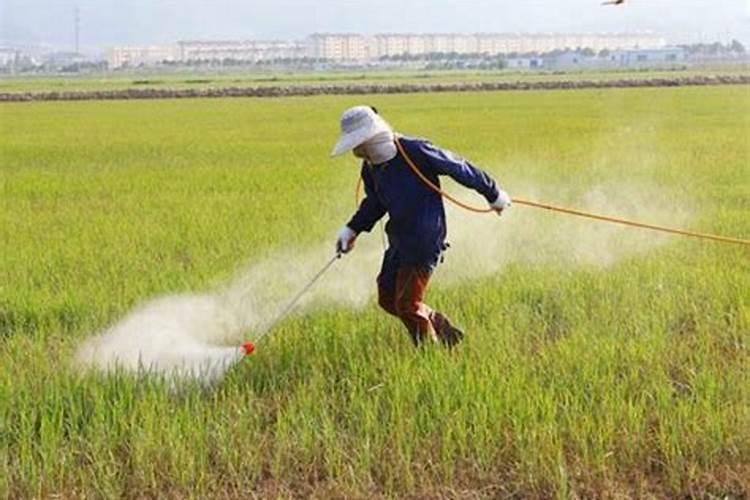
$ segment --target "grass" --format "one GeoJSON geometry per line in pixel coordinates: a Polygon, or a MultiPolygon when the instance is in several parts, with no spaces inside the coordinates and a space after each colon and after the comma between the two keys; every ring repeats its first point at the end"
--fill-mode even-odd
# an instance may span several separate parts
{"type": "MultiPolygon", "coordinates": [[[[449,281],[448,272],[472,263],[449,256],[445,275],[437,274],[428,298],[466,328],[470,338],[452,355],[435,348],[415,353],[401,327],[370,303],[361,310],[330,304],[286,321],[257,353],[212,390],[189,386],[174,394],[160,381],[77,373],[70,361],[80,341],[114,322],[136,304],[157,295],[210,289],[231,277],[243,263],[254,262],[279,248],[304,249],[329,241],[350,214],[356,170],[352,159],[328,161],[340,111],[363,97],[3,104],[0,108],[0,460],[0,497],[225,497],[229,496],[402,497],[447,496],[516,497],[741,497],[750,495],[750,261],[746,248],[675,238],[602,264],[569,256],[581,236],[592,238],[588,223],[570,226],[566,219],[517,206],[487,239],[507,239],[507,262],[495,272],[449,281]]],[[[690,209],[684,224],[692,229],[749,237],[750,94],[745,86],[709,88],[378,96],[367,97],[402,131],[418,133],[459,151],[494,173],[512,194],[543,193],[547,202],[573,203],[594,186],[613,185],[635,202],[690,209]]],[[[616,229],[616,243],[625,247],[637,233],[616,229]]],[[[454,241],[455,253],[470,245],[469,237],[454,241]]],[[[351,276],[327,277],[346,286],[351,276]]]]}
{"type": "Polygon", "coordinates": [[[526,72],[512,69],[496,70],[378,70],[359,72],[346,71],[336,72],[245,72],[210,70],[194,72],[148,72],[87,74],[76,76],[48,76],[8,75],[0,76],[0,93],[87,91],[155,88],[160,89],[184,89],[269,86],[382,84],[410,83],[414,84],[498,81],[530,81],[611,80],[629,78],[669,78],[714,75],[733,75],[748,74],[747,65],[738,65],[712,68],[642,69],[587,70],[560,72],[526,72]]]}

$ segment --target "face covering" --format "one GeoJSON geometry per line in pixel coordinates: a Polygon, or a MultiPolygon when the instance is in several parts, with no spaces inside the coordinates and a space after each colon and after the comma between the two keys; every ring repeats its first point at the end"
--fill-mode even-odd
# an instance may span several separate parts
{"type": "Polygon", "coordinates": [[[397,149],[394,143],[394,135],[392,131],[389,130],[379,133],[361,145],[368,160],[375,165],[384,163],[394,158],[397,153],[397,149]]]}

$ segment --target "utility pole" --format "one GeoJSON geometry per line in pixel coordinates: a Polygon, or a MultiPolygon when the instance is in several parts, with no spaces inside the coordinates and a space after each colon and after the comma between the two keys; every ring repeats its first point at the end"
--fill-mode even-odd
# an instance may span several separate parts
{"type": "Polygon", "coordinates": [[[80,40],[80,16],[79,9],[76,5],[74,13],[74,26],[75,48],[75,55],[79,54],[79,50],[80,48],[79,44],[80,40]]]}

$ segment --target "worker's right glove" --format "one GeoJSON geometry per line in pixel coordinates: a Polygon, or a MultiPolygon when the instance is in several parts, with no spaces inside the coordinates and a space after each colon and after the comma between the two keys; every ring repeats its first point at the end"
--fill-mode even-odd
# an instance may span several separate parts
{"type": "Polygon", "coordinates": [[[337,237],[336,248],[337,253],[345,254],[353,249],[357,234],[354,230],[345,225],[339,232],[337,237]]]}
{"type": "Polygon", "coordinates": [[[498,215],[501,215],[503,211],[511,206],[512,202],[510,196],[504,191],[501,188],[495,201],[490,204],[491,208],[495,210],[498,215]]]}

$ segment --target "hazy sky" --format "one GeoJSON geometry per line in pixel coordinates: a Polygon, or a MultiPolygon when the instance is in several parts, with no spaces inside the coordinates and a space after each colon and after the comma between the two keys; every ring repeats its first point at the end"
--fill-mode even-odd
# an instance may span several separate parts
{"type": "Polygon", "coordinates": [[[364,33],[387,32],[610,32],[653,31],[663,33],[671,42],[728,40],[735,37],[750,46],[750,0],[627,0],[623,7],[603,7],[598,0],[241,0],[0,0],[0,40],[51,44],[66,48],[72,48],[74,7],[79,6],[81,21],[81,47],[89,50],[117,44],[139,44],[172,42],[182,39],[262,38],[299,39],[312,32],[353,32],[364,33]]]}

